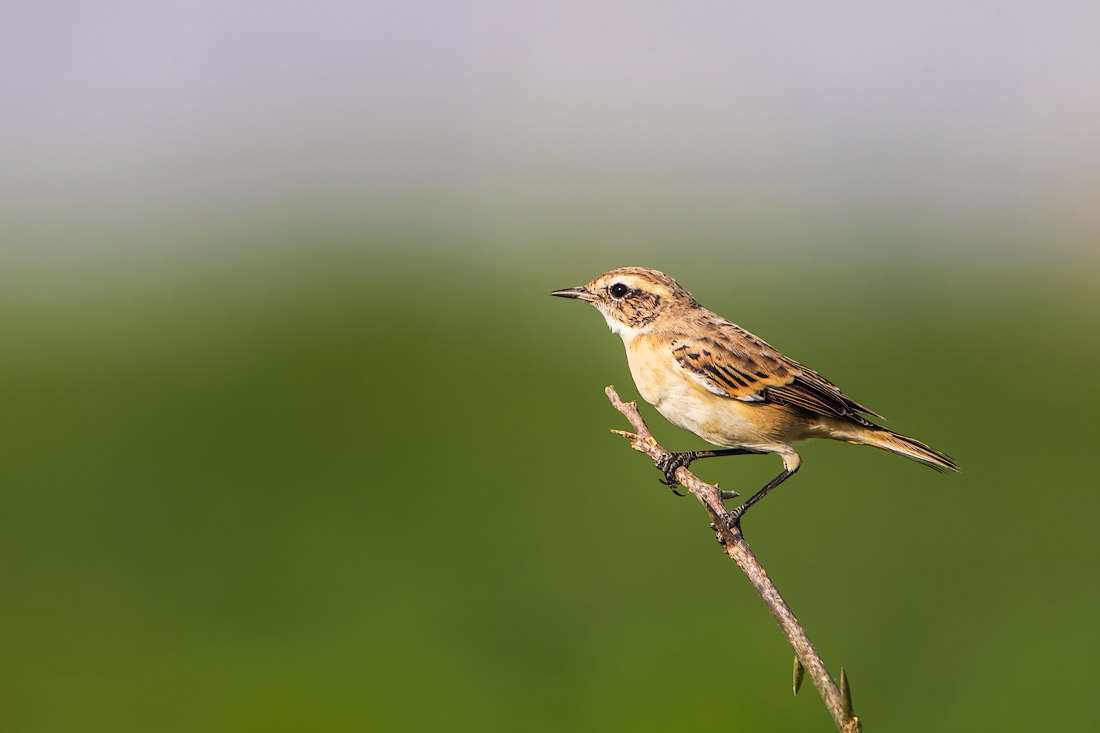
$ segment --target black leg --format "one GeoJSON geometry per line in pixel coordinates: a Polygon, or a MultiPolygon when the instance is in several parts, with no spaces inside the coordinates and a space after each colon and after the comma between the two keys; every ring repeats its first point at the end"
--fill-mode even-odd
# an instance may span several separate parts
{"type": "Polygon", "coordinates": [[[678,495],[682,495],[674,489],[680,484],[675,477],[676,470],[681,466],[688,467],[693,461],[704,458],[740,455],[761,454],[766,452],[741,448],[730,448],[717,450],[680,452],[670,453],[662,459],[656,462],[658,468],[664,474],[664,478],[661,482],[670,487],[678,495]]]}
{"type": "Polygon", "coordinates": [[[754,495],[731,511],[727,520],[728,525],[731,529],[739,526],[741,519],[745,513],[751,506],[755,504],[767,494],[795,473],[799,469],[796,467],[792,469],[785,469],[780,474],[754,495]]]}

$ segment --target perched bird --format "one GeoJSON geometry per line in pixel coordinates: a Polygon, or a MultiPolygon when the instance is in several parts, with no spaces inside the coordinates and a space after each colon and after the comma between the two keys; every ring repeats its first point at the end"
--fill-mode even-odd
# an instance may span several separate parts
{"type": "Polygon", "coordinates": [[[656,270],[639,267],[625,267],[608,272],[584,286],[554,291],[550,295],[583,300],[599,309],[612,332],[620,335],[625,345],[630,371],[642,397],[673,423],[726,450],[674,452],[658,466],[673,491],[678,484],[674,474],[678,468],[700,458],[763,453],[780,454],[784,471],[731,513],[731,523],[738,523],[746,510],[798,470],[801,460],[791,443],[812,438],[824,438],[878,447],[907,457],[935,469],[959,471],[952,458],[924,444],[870,422],[864,415],[881,416],[855,402],[822,376],[787,357],[748,331],[704,308],[672,278],[656,270]]]}

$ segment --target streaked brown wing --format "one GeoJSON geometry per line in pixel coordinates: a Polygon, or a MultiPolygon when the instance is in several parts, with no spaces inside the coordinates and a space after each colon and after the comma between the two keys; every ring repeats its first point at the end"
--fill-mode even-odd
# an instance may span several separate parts
{"type": "Polygon", "coordinates": [[[827,416],[847,417],[865,423],[859,412],[880,416],[850,399],[838,388],[819,374],[786,357],[768,344],[732,323],[723,320],[709,324],[719,337],[677,335],[671,344],[672,355],[678,365],[714,394],[747,402],[771,402],[794,406],[827,416]]]}
{"type": "Polygon", "coordinates": [[[727,338],[685,336],[676,337],[671,343],[671,352],[678,365],[685,370],[711,392],[726,397],[748,401],[764,401],[764,389],[785,386],[793,382],[800,370],[792,370],[780,354],[761,342],[767,348],[760,348],[756,345],[727,338]]]}

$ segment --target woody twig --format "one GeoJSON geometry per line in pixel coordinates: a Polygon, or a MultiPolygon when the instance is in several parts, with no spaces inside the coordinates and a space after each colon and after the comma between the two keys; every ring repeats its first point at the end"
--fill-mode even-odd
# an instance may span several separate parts
{"type": "MultiPolygon", "coordinates": [[[[701,502],[710,516],[712,524],[726,554],[735,561],[768,606],[787,638],[795,654],[794,685],[796,695],[804,672],[808,675],[819,692],[841,733],[857,733],[862,730],[860,720],[853,714],[850,691],[846,674],[842,670],[840,687],[832,678],[810,640],[744,539],[739,526],[729,526],[729,515],[718,487],[701,481],[685,467],[679,467],[674,475],[680,484],[701,502]]],[[[617,430],[612,431],[631,439],[632,447],[657,461],[669,455],[652,436],[638,410],[635,402],[623,403],[612,386],[608,386],[605,391],[613,406],[623,414],[635,429],[635,434],[617,430]]]]}

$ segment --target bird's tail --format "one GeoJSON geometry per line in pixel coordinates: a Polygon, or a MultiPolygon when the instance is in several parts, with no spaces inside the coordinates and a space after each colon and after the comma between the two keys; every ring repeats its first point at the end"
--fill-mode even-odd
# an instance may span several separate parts
{"type": "Polygon", "coordinates": [[[874,446],[909,458],[938,471],[959,471],[959,466],[951,457],[919,441],[881,427],[868,422],[865,426],[851,423],[841,425],[831,425],[831,437],[849,442],[874,446]]]}

